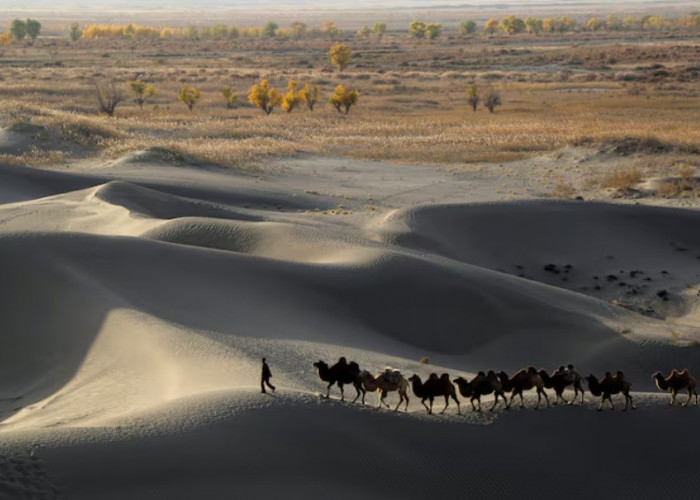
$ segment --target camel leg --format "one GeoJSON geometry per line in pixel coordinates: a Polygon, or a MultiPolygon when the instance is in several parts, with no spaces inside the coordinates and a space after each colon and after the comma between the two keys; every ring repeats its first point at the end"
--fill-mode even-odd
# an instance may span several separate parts
{"type": "Polygon", "coordinates": [[[525,408],[523,395],[522,390],[519,394],[521,402],[520,409],[525,408]]]}
{"type": "Polygon", "coordinates": [[[611,411],[614,411],[614,405],[610,394],[607,395],[607,399],[609,402],[611,407],[611,411]]]}
{"type": "Polygon", "coordinates": [[[334,382],[330,382],[327,387],[327,393],[325,397],[327,400],[329,397],[329,393],[330,389],[334,382]]]}
{"type": "MultiPolygon", "coordinates": [[[[457,395],[452,395],[452,397],[454,400],[456,404],[458,409],[457,414],[460,415],[461,415],[461,412],[460,403],[456,396],[457,395]]],[[[480,405],[480,400],[479,402],[479,407],[480,405]]]]}
{"type": "Polygon", "coordinates": [[[472,407],[472,411],[478,411],[474,403],[475,397],[472,397],[470,400],[471,405],[472,407]]]}
{"type": "Polygon", "coordinates": [[[344,391],[343,386],[342,384],[338,384],[339,388],[340,388],[341,396],[341,401],[344,401],[344,391]]]}
{"type": "Polygon", "coordinates": [[[546,391],[542,390],[542,394],[544,395],[547,406],[548,407],[550,407],[550,402],[547,395],[546,391]]]}
{"type": "Polygon", "coordinates": [[[603,408],[603,404],[605,400],[605,399],[606,398],[602,397],[600,405],[597,411],[601,412],[603,408]]]}
{"type": "Polygon", "coordinates": [[[427,407],[429,406],[425,404],[425,398],[424,400],[423,398],[422,403],[426,408],[426,409],[428,412],[428,414],[432,414],[432,408],[433,400],[431,399],[429,400],[430,404],[430,407],[427,407]]]}
{"type": "Polygon", "coordinates": [[[362,395],[362,402],[364,405],[364,399],[365,393],[364,389],[360,386],[354,384],[357,394],[355,398],[353,399],[352,403],[355,403],[362,395]]]}
{"type": "Polygon", "coordinates": [[[400,399],[394,410],[395,412],[398,411],[399,408],[401,404],[404,400],[404,396],[400,391],[399,393],[400,399]]]}
{"type": "Polygon", "coordinates": [[[440,413],[440,414],[444,414],[449,405],[449,396],[446,395],[445,398],[445,406],[441,412],[440,413]]]}
{"type": "Polygon", "coordinates": [[[635,410],[636,408],[636,406],[634,405],[632,396],[629,394],[628,393],[629,400],[632,410],[635,410]]]}
{"type": "MultiPolygon", "coordinates": [[[[404,393],[405,405],[405,411],[407,412],[408,410],[409,398],[407,394],[408,393],[404,393]]],[[[399,404],[400,406],[400,401],[399,404]]]]}
{"type": "Polygon", "coordinates": [[[671,400],[669,403],[670,406],[672,406],[675,404],[676,400],[676,395],[677,393],[675,389],[671,389],[671,400]]]}
{"type": "Polygon", "coordinates": [[[499,393],[495,392],[494,395],[494,402],[489,411],[494,411],[494,410],[498,403],[499,393]]]}
{"type": "MultiPolygon", "coordinates": [[[[570,403],[563,397],[563,390],[557,394],[558,398],[559,398],[563,401],[565,405],[570,403]]],[[[555,403],[556,405],[556,402],[555,403]]]]}
{"type": "Polygon", "coordinates": [[[386,403],[385,398],[387,394],[386,392],[382,391],[381,394],[380,403],[384,405],[384,406],[388,408],[390,407],[389,404],[386,403]]]}

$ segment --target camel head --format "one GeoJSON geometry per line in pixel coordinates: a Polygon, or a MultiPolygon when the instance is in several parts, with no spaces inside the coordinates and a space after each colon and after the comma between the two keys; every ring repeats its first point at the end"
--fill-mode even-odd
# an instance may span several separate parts
{"type": "Polygon", "coordinates": [[[543,369],[542,369],[537,372],[537,373],[543,381],[544,384],[546,388],[552,388],[553,383],[552,379],[547,371],[543,369]]]}
{"type": "Polygon", "coordinates": [[[574,371],[574,366],[573,364],[569,364],[567,367],[568,370],[570,371],[574,371]]]}
{"type": "Polygon", "coordinates": [[[345,357],[340,357],[338,361],[338,364],[344,365],[347,364],[347,361],[345,357]]]}
{"type": "Polygon", "coordinates": [[[421,383],[421,379],[420,378],[417,374],[413,374],[412,376],[407,379],[410,382],[414,382],[421,383]]]}
{"type": "Polygon", "coordinates": [[[319,370],[328,368],[328,366],[324,361],[320,360],[318,361],[313,363],[313,366],[319,370]]]}
{"type": "Polygon", "coordinates": [[[590,376],[585,377],[589,387],[590,392],[595,396],[600,396],[602,393],[600,386],[600,383],[596,377],[592,374],[588,375],[590,376]]]}
{"type": "Polygon", "coordinates": [[[454,383],[459,385],[468,383],[467,380],[460,376],[453,380],[454,383]]]}
{"type": "Polygon", "coordinates": [[[653,380],[655,384],[658,389],[664,391],[668,389],[668,385],[666,380],[662,373],[657,371],[652,377],[653,380]]]}

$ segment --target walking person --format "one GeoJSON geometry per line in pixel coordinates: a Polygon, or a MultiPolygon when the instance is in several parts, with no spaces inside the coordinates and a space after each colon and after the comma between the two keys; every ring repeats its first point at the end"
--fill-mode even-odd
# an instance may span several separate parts
{"type": "Polygon", "coordinates": [[[269,380],[272,376],[270,369],[266,362],[266,358],[262,358],[262,365],[261,388],[261,392],[266,394],[265,384],[274,392],[275,390],[275,386],[271,384],[269,380]]]}

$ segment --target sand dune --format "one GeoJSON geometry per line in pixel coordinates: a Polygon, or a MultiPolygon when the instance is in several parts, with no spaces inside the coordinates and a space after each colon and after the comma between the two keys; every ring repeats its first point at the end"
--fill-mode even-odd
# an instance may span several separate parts
{"type": "MultiPolygon", "coordinates": [[[[345,355],[374,372],[388,364],[425,377],[432,371],[468,374],[491,368],[513,371],[527,363],[550,368],[572,362],[587,373],[623,369],[639,391],[652,391],[651,372],[684,365],[697,372],[700,361],[691,292],[697,285],[700,216],[692,211],[606,204],[548,202],[424,205],[332,216],[312,211],[336,205],[332,196],[302,192],[280,173],[257,180],[245,174],[168,163],[147,155],[67,173],[0,167],[0,255],[4,300],[0,301],[0,428],[7,450],[19,453],[15,473],[53,493],[51,479],[72,498],[145,497],[148,490],[166,498],[268,496],[282,487],[293,498],[340,489],[339,496],[411,496],[432,491],[482,495],[492,490],[505,497],[540,496],[552,487],[565,488],[594,461],[605,479],[616,478],[614,458],[600,460],[598,435],[616,442],[614,451],[627,460],[634,459],[635,431],[662,435],[662,426],[671,426],[671,437],[680,439],[695,412],[664,408],[664,398],[638,391],[641,408],[634,416],[597,415],[591,398],[583,408],[561,408],[540,414],[520,410],[494,416],[428,417],[413,397],[408,415],[395,416],[319,400],[314,394],[324,389],[310,363],[345,355]],[[259,357],[270,359],[279,395],[259,395],[259,357]],[[654,314],[616,305],[632,289],[638,303],[654,308],[654,314]],[[492,473],[502,459],[491,443],[505,447],[521,438],[501,472],[492,473]],[[36,442],[47,445],[36,468],[23,450],[36,442]],[[579,453],[569,463],[555,458],[572,451],[564,445],[563,433],[579,453]],[[264,456],[277,483],[260,481],[264,456]],[[346,450],[332,468],[326,455],[346,450]],[[553,470],[546,475],[537,464],[553,460],[553,470]],[[477,485],[464,474],[470,470],[483,475],[477,485]],[[512,474],[522,483],[497,481],[512,474]],[[657,294],[657,286],[669,291],[666,300],[657,294]],[[186,448],[192,460],[181,462],[186,448]],[[172,471],[183,467],[180,481],[172,471]]],[[[654,479],[650,466],[623,469],[633,484],[611,486],[618,495],[640,497],[689,492],[654,479]]],[[[416,191],[442,173],[412,167],[418,174],[404,178],[396,192],[416,191]]],[[[365,173],[347,188],[374,193],[371,177],[365,173]]],[[[591,497],[600,479],[579,488],[573,497],[591,497]]],[[[681,478],[689,471],[685,464],[666,470],[668,479],[681,478]]],[[[0,493],[21,491],[19,483],[0,483],[0,493]]],[[[390,184],[376,186],[378,196],[392,197],[390,184]]],[[[689,445],[681,444],[676,456],[692,457],[689,445]]],[[[660,440],[650,453],[665,451],[660,440]]],[[[348,205],[363,203],[349,195],[348,205]]]]}

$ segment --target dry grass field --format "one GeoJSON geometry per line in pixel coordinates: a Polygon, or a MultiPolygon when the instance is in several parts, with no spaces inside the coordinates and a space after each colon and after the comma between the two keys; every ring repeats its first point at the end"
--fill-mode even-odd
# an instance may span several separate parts
{"type": "MultiPolygon", "coordinates": [[[[41,140],[0,151],[4,162],[42,166],[67,164],[85,157],[115,158],[131,151],[158,147],[162,154],[181,154],[194,161],[249,170],[258,169],[265,158],[307,153],[390,161],[470,166],[523,160],[577,145],[616,156],[639,158],[629,166],[665,176],[682,166],[694,168],[700,148],[700,89],[697,85],[700,38],[696,32],[675,33],[628,33],[624,36],[607,33],[577,33],[565,35],[444,36],[434,42],[410,40],[406,35],[389,35],[380,43],[352,38],[343,41],[353,50],[351,65],[340,73],[331,66],[327,53],[332,42],[322,39],[298,40],[80,40],[74,44],[63,38],[40,38],[34,47],[19,46],[5,47],[0,55],[0,109],[4,126],[16,131],[35,125],[43,127],[41,140]],[[251,86],[263,77],[283,93],[289,79],[320,86],[320,102],[313,112],[301,107],[287,113],[278,108],[269,116],[248,104],[246,97],[251,86]],[[125,96],[112,118],[98,113],[93,81],[114,79],[125,96]],[[494,88],[504,103],[492,114],[481,106],[473,113],[466,101],[466,86],[473,81],[483,93],[494,88]],[[340,83],[360,91],[360,99],[347,116],[339,114],[326,102],[334,87],[340,83]],[[158,92],[140,110],[125,83],[137,77],[153,84],[158,92]],[[176,97],[182,86],[194,86],[202,92],[201,99],[190,112],[176,97]],[[220,90],[229,85],[239,94],[235,108],[227,109],[220,90]]],[[[584,178],[574,181],[579,184],[592,181],[584,178]]]]}

